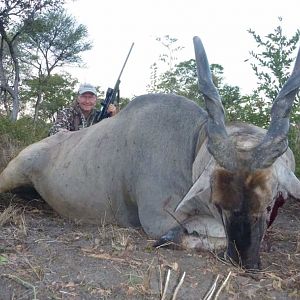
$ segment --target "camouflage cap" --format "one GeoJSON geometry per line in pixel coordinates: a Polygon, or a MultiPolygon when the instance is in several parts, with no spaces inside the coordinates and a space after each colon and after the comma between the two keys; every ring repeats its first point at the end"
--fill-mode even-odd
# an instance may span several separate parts
{"type": "Polygon", "coordinates": [[[86,83],[84,84],[83,84],[79,87],[78,94],[81,95],[85,93],[89,92],[95,95],[97,95],[97,93],[96,89],[93,85],[86,83]]]}

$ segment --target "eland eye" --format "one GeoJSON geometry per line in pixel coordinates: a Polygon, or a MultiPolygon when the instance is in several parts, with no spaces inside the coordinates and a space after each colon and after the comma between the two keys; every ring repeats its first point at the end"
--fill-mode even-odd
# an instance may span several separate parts
{"type": "Polygon", "coordinates": [[[268,206],[266,209],[269,214],[271,210],[271,206],[268,206]]]}

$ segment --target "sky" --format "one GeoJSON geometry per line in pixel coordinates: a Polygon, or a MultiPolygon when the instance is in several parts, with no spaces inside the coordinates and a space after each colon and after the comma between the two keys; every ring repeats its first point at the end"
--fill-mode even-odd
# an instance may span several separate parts
{"type": "Polygon", "coordinates": [[[73,67],[67,70],[81,82],[88,82],[105,90],[109,87],[113,88],[115,84],[131,45],[134,41],[134,46],[121,78],[120,91],[121,97],[131,98],[135,96],[147,93],[147,86],[150,82],[150,67],[153,63],[158,61],[159,54],[163,52],[164,48],[155,38],[167,35],[178,40],[177,44],[185,48],[177,54],[179,62],[194,58],[193,37],[198,35],[203,42],[210,64],[221,64],[224,69],[224,79],[227,84],[240,86],[242,93],[249,93],[256,85],[256,79],[249,62],[244,61],[250,57],[249,53],[252,49],[255,53],[258,45],[247,29],[251,29],[262,37],[272,32],[280,23],[283,29],[283,34],[290,37],[300,28],[299,0],[253,0],[249,1],[233,0],[220,1],[214,0],[118,0],[76,0],[69,2],[66,6],[67,11],[74,16],[78,23],[86,26],[88,31],[88,39],[93,43],[93,49],[82,54],[85,67],[77,68],[73,67]],[[279,22],[278,17],[282,17],[283,21],[279,22]]]}

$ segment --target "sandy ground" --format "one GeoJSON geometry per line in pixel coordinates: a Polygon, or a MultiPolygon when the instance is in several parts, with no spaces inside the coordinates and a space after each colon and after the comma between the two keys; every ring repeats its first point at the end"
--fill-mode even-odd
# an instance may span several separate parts
{"type": "Polygon", "coordinates": [[[265,248],[262,253],[263,270],[258,273],[248,273],[218,259],[214,253],[166,249],[153,249],[152,243],[142,231],[109,225],[100,226],[79,224],[59,216],[41,200],[24,201],[8,193],[0,197],[0,300],[25,299],[190,299],[205,299],[208,295],[209,290],[215,286],[210,299],[300,299],[300,202],[291,200],[285,204],[266,236],[265,248]]]}

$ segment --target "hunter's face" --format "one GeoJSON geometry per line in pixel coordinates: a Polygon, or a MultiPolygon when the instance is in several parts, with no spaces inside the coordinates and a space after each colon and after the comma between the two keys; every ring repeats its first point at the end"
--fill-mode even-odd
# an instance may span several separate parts
{"type": "Polygon", "coordinates": [[[96,95],[92,94],[94,93],[87,92],[80,95],[78,97],[78,102],[81,109],[86,112],[90,112],[96,105],[96,95]]]}

